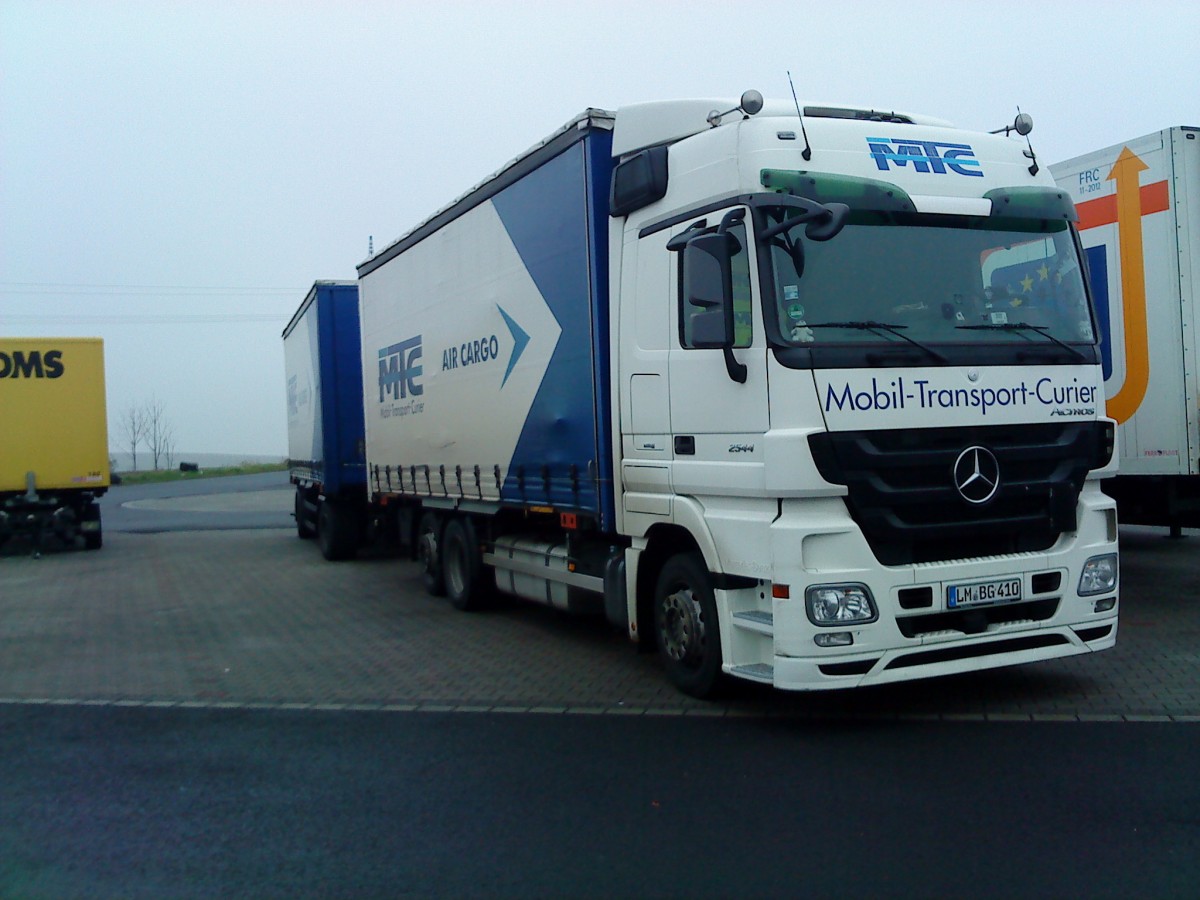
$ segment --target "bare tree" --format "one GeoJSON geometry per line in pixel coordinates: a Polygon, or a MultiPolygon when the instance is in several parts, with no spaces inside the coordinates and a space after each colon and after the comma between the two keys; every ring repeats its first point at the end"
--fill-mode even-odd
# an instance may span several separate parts
{"type": "Polygon", "coordinates": [[[132,471],[137,471],[137,450],[146,435],[147,425],[145,410],[141,407],[130,406],[125,409],[119,420],[119,426],[131,456],[131,467],[132,471]]]}
{"type": "Polygon", "coordinates": [[[152,457],[154,470],[160,469],[160,461],[166,461],[169,467],[169,460],[164,459],[170,454],[170,450],[173,440],[173,428],[167,420],[162,402],[156,396],[146,403],[144,410],[146,434],[144,439],[152,457]]]}

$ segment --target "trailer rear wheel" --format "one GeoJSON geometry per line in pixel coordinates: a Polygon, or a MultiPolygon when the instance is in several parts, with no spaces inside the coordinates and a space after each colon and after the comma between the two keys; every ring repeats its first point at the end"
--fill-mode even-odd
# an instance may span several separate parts
{"type": "Polygon", "coordinates": [[[351,559],[356,555],[358,541],[357,526],[354,520],[353,504],[340,503],[327,499],[321,502],[318,518],[317,538],[322,553],[327,560],[336,561],[351,559]]]}
{"type": "Polygon", "coordinates": [[[455,518],[448,522],[444,530],[441,545],[441,553],[443,568],[443,577],[446,593],[452,605],[461,610],[472,611],[484,607],[486,599],[485,572],[474,526],[469,518],[455,518]]]}
{"type": "Polygon", "coordinates": [[[294,516],[296,523],[298,537],[302,539],[310,539],[316,536],[316,533],[308,519],[304,497],[305,490],[298,486],[295,493],[294,516]]]}
{"type": "Polygon", "coordinates": [[[101,549],[103,541],[100,506],[93,501],[83,509],[81,519],[83,523],[95,523],[95,529],[82,531],[84,547],[88,550],[101,549]]]}
{"type": "Polygon", "coordinates": [[[708,698],[721,683],[722,659],[719,630],[712,579],[701,557],[694,553],[674,555],[664,564],[657,582],[654,601],[654,621],[657,646],[670,680],[683,692],[698,698],[708,698]]]}
{"type": "Polygon", "coordinates": [[[427,512],[422,515],[418,528],[416,550],[418,559],[422,567],[422,579],[427,592],[434,596],[442,596],[445,592],[445,584],[441,562],[440,547],[442,532],[442,521],[435,513],[427,512]]]}

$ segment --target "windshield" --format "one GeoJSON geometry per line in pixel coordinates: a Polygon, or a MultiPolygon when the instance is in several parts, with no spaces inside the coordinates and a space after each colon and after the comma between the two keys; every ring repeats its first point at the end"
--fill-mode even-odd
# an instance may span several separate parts
{"type": "MultiPolygon", "coordinates": [[[[769,239],[779,328],[784,341],[797,346],[907,340],[926,343],[1094,342],[1094,334],[1075,245],[1067,223],[1041,219],[954,216],[856,210],[850,214],[846,227],[829,241],[814,241],[805,237],[802,224],[769,239]]],[[[796,213],[782,208],[767,210],[768,226],[796,213]]]]}

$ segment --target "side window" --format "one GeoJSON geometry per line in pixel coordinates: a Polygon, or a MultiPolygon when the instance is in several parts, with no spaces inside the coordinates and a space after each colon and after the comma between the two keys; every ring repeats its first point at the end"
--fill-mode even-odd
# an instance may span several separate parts
{"type": "MultiPolygon", "coordinates": [[[[734,348],[746,348],[752,345],[753,333],[751,278],[751,259],[752,247],[748,240],[745,224],[737,224],[729,229],[728,233],[734,236],[739,248],[731,260],[731,267],[735,329],[734,348]]],[[[692,338],[693,317],[700,311],[688,308],[682,296],[682,269],[677,277],[681,325],[680,334],[681,345],[687,349],[694,349],[692,338]]],[[[683,254],[679,254],[681,267],[683,254]]]]}

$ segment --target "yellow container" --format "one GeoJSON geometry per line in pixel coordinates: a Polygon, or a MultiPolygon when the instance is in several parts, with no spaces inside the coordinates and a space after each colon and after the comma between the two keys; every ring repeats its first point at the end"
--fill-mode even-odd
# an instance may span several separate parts
{"type": "Polygon", "coordinates": [[[100,490],[110,485],[103,344],[99,338],[45,338],[17,339],[0,337],[0,492],[25,491],[28,473],[33,472],[37,491],[69,489],[100,490]]]}

